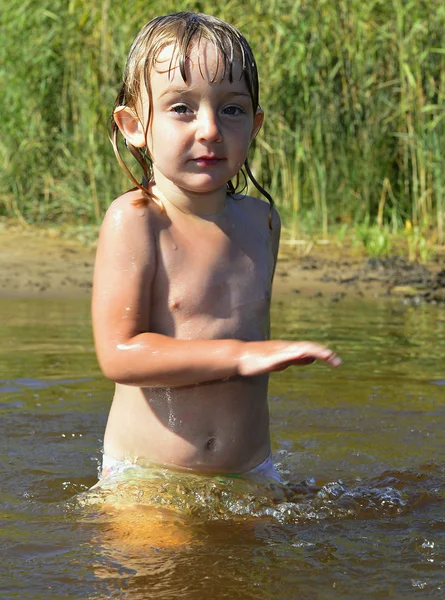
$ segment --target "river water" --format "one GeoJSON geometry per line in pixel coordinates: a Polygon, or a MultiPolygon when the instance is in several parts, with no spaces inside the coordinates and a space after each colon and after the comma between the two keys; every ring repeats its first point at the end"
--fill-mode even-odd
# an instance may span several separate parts
{"type": "Polygon", "coordinates": [[[310,339],[331,344],[345,361],[336,371],[320,364],[291,369],[271,376],[270,395],[272,444],[275,464],[289,486],[270,485],[219,478],[180,476],[160,470],[144,481],[136,472],[123,486],[88,493],[97,480],[103,434],[113,386],[102,378],[94,354],[87,300],[0,300],[0,554],[0,598],[165,598],[291,599],[432,598],[445,597],[445,310],[439,306],[407,306],[400,303],[301,300],[296,296],[274,302],[272,314],[274,338],[310,339]]]}

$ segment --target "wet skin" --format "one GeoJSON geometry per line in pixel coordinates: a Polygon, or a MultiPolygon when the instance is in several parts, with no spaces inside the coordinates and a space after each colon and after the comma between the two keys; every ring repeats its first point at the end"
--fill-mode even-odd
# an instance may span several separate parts
{"type": "MultiPolygon", "coordinates": [[[[143,210],[132,207],[130,196],[119,201],[121,205],[128,202],[127,212],[142,212],[138,219],[156,246],[157,264],[152,266],[153,275],[150,290],[141,281],[143,298],[138,308],[127,299],[127,316],[148,306],[142,327],[152,332],[182,340],[229,340],[260,341],[268,338],[270,297],[274,262],[273,235],[268,226],[268,206],[259,200],[250,198],[235,200],[229,198],[225,214],[212,221],[196,220],[184,215],[176,215],[175,223],[154,204],[143,210]]],[[[267,373],[251,377],[235,376],[198,385],[162,387],[142,387],[117,385],[105,437],[105,453],[117,458],[136,457],[141,461],[168,464],[205,471],[244,471],[261,462],[269,453],[267,390],[267,373]]],[[[127,361],[132,361],[130,349],[127,361]]],[[[124,313],[122,322],[128,321],[124,313]]]]}
{"type": "MultiPolygon", "coordinates": [[[[217,63],[213,48],[203,42],[198,66],[196,52],[187,62],[187,85],[180,78],[177,70],[152,73],[153,123],[148,139],[156,184],[151,188],[155,200],[148,201],[140,190],[127,193],[111,204],[102,226],[97,253],[93,293],[93,324],[98,358],[105,375],[117,383],[105,435],[104,452],[112,457],[207,472],[244,472],[258,465],[270,452],[267,389],[268,372],[321,359],[335,366],[339,361],[331,351],[316,344],[269,340],[269,313],[273,273],[278,249],[280,228],[278,215],[274,210],[272,231],[268,225],[269,207],[260,200],[249,197],[231,197],[226,194],[226,182],[238,172],[251,141],[262,121],[262,111],[253,112],[245,81],[235,75],[232,83],[213,79],[217,63]]],[[[134,111],[125,107],[116,113],[116,120],[123,134],[134,146],[145,146],[145,127],[134,111]]],[[[161,58],[170,64],[170,56],[166,47],[161,58]]]]}

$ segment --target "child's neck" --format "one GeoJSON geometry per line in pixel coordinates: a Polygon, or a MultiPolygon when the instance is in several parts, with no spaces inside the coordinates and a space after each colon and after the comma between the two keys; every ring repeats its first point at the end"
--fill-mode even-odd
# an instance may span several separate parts
{"type": "Polygon", "coordinates": [[[202,193],[196,193],[179,188],[169,181],[163,178],[158,175],[152,189],[154,196],[158,198],[164,205],[167,211],[169,207],[184,214],[191,215],[205,219],[215,218],[223,214],[225,210],[227,201],[227,194],[226,185],[210,192],[202,193]]]}

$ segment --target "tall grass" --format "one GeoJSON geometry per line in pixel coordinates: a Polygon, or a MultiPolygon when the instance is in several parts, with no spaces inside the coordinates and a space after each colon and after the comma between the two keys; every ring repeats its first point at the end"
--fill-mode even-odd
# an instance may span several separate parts
{"type": "MultiPolygon", "coordinates": [[[[250,158],[257,176],[273,194],[286,218],[304,222],[326,233],[334,223],[374,223],[381,228],[389,224],[394,232],[409,222],[425,235],[435,235],[439,242],[444,243],[445,177],[445,5],[442,0],[274,0],[268,3],[229,0],[219,7],[208,1],[166,0],[161,6],[164,13],[187,9],[213,13],[237,25],[246,34],[256,54],[261,76],[261,101],[266,114],[265,124],[250,158]]],[[[86,222],[99,220],[111,200],[130,185],[115,162],[107,136],[107,121],[131,41],[142,24],[160,12],[158,3],[138,0],[115,2],[108,0],[9,0],[1,9],[2,36],[0,77],[3,91],[0,145],[0,157],[3,166],[0,182],[2,212],[31,222],[52,220],[86,222]]]]}

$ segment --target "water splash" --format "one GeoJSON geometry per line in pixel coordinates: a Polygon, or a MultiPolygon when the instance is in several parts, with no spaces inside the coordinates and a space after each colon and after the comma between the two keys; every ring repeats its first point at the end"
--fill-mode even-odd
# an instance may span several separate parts
{"type": "Polygon", "coordinates": [[[102,505],[130,506],[136,505],[167,508],[202,520],[224,520],[240,518],[270,518],[282,523],[301,523],[350,519],[377,519],[402,515],[422,505],[442,501],[445,496],[445,472],[436,466],[434,476],[429,465],[422,471],[389,471],[369,480],[335,481],[317,485],[313,479],[296,484],[280,484],[270,481],[260,482],[222,476],[207,476],[176,472],[164,469],[141,467],[137,465],[129,468],[115,477],[110,477],[99,483],[94,489],[77,497],[81,506],[98,507],[102,505]]]}

